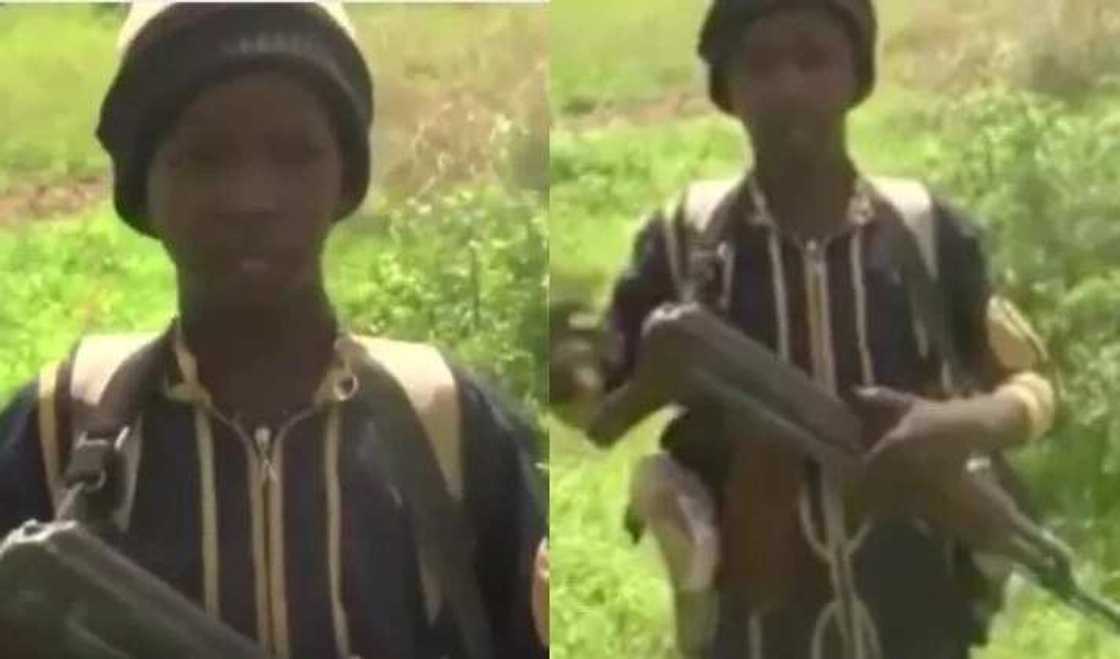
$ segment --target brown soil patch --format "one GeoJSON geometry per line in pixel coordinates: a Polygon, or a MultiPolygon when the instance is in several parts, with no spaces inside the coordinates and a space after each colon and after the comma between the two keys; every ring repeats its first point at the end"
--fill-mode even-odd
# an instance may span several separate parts
{"type": "Polygon", "coordinates": [[[625,103],[603,104],[586,113],[558,118],[557,125],[562,128],[578,132],[584,130],[597,129],[619,122],[640,125],[650,125],[712,113],[717,111],[706,96],[698,92],[691,86],[669,91],[655,99],[625,103]]]}
{"type": "Polygon", "coordinates": [[[0,226],[22,222],[43,220],[65,215],[72,215],[99,203],[109,196],[109,177],[95,177],[48,183],[25,183],[13,185],[0,191],[0,226]]]}

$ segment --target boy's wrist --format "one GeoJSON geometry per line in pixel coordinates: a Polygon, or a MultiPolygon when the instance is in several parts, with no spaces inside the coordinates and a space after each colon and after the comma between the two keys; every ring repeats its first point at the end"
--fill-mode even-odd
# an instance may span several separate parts
{"type": "Polygon", "coordinates": [[[995,393],[979,395],[959,402],[962,413],[962,421],[966,435],[973,442],[975,451],[986,453],[1013,448],[1025,442],[1031,434],[1031,421],[1023,401],[1012,392],[998,389],[995,393]]]}

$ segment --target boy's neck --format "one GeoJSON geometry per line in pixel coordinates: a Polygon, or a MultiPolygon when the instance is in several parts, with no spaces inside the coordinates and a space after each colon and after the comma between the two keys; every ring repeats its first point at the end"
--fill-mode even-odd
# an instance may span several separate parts
{"type": "Polygon", "coordinates": [[[843,146],[830,149],[824,149],[811,157],[800,159],[757,153],[755,169],[759,184],[775,220],[782,229],[804,241],[825,239],[835,234],[846,221],[857,173],[855,167],[843,146]]]}
{"type": "Polygon", "coordinates": [[[199,378],[219,406],[248,417],[268,418],[281,410],[289,410],[309,403],[332,358],[338,325],[325,291],[317,288],[290,298],[283,306],[266,308],[209,308],[203,305],[183,306],[180,321],[185,339],[198,364],[199,378]]]}

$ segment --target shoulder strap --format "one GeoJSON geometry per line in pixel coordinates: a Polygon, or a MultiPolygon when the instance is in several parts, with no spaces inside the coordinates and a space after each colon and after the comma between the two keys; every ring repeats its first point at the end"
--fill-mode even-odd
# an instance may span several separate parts
{"type": "Polygon", "coordinates": [[[974,379],[969,374],[961,358],[950,328],[945,294],[938,282],[939,275],[936,224],[932,198],[927,188],[920,182],[900,179],[874,178],[871,182],[876,191],[895,209],[898,218],[892,218],[885,223],[886,240],[884,244],[891,260],[898,267],[911,300],[916,320],[943,360],[945,384],[950,388],[966,390],[972,387],[974,379]]]}
{"type": "Polygon", "coordinates": [[[710,243],[717,240],[727,220],[727,214],[719,212],[729,201],[731,194],[739,186],[741,179],[737,178],[698,181],[689,185],[686,190],[682,202],[685,223],[700,243],[710,243]]]}
{"type": "Polygon", "coordinates": [[[358,339],[364,349],[355,367],[360,383],[356,400],[367,408],[383,431],[377,434],[382,454],[409,502],[418,539],[428,618],[434,620],[443,601],[447,603],[465,642],[470,659],[491,659],[494,655],[490,624],[474,570],[475,532],[463,507],[461,422],[458,393],[453,374],[439,351],[429,346],[378,339],[358,339]]]}
{"type": "Polygon", "coordinates": [[[715,254],[724,230],[731,215],[728,211],[742,182],[741,177],[693,182],[687,187],[675,209],[665,216],[664,229],[666,246],[672,277],[680,299],[692,299],[700,282],[696,280],[703,277],[703,270],[711,265],[702,263],[715,254]]]}
{"type": "Polygon", "coordinates": [[[85,336],[74,350],[68,363],[69,385],[67,392],[57,391],[57,375],[63,367],[58,367],[50,377],[40,379],[40,436],[50,483],[57,513],[62,489],[78,470],[94,466],[84,459],[76,459],[80,449],[92,438],[119,440],[119,445],[113,447],[119,462],[113,472],[115,481],[110,489],[115,495],[103,502],[107,509],[90,512],[98,516],[110,517],[113,524],[123,531],[127,526],[135,489],[135,478],[141,450],[139,420],[141,408],[153,386],[164,339],[153,334],[85,336]],[[70,418],[69,437],[60,438],[55,401],[59,396],[70,418]],[[68,464],[62,467],[60,440],[68,441],[71,448],[68,464]]]}
{"type": "Polygon", "coordinates": [[[64,364],[56,362],[42,368],[37,378],[37,427],[44,467],[44,474],[53,510],[57,511],[62,490],[61,478],[62,447],[59,440],[60,434],[59,402],[58,387],[64,364]]]}
{"type": "Polygon", "coordinates": [[[937,256],[933,200],[926,186],[919,181],[885,177],[874,177],[870,179],[873,186],[879,193],[898,213],[899,217],[910,232],[919,249],[923,263],[934,280],[939,278],[939,264],[937,256]]]}
{"type": "Polygon", "coordinates": [[[153,382],[164,337],[156,334],[137,334],[105,335],[85,337],[79,343],[72,356],[69,395],[75,414],[74,418],[75,434],[81,431],[108,431],[132,423],[140,411],[144,396],[153,390],[153,382]]]}
{"type": "Polygon", "coordinates": [[[426,441],[430,443],[448,491],[455,500],[461,501],[463,496],[460,424],[461,415],[457,387],[449,366],[438,350],[429,345],[369,337],[359,337],[358,341],[368,355],[390,374],[402,388],[410,405],[422,424],[426,441]]]}

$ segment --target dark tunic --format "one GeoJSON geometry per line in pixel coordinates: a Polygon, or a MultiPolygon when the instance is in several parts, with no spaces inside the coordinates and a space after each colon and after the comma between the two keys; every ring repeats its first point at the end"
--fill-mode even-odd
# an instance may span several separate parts
{"type": "MultiPolygon", "coordinates": [[[[289,423],[289,429],[239,429],[174,394],[183,370],[168,349],[165,361],[167,385],[143,410],[140,462],[124,547],[132,558],[237,630],[281,655],[311,659],[346,656],[417,659],[465,656],[446,605],[432,623],[426,615],[415,542],[405,502],[391,475],[370,462],[364,451],[379,431],[378,422],[349,401],[335,401],[289,423]],[[206,559],[208,526],[216,535],[210,559],[206,559]],[[268,454],[255,442],[268,432],[268,454]],[[210,601],[206,602],[206,573],[211,574],[210,601]],[[332,442],[328,425],[338,423],[332,442]]],[[[547,651],[536,637],[530,613],[530,585],[535,552],[546,530],[542,503],[534,501],[532,478],[533,431],[495,396],[461,370],[452,368],[460,397],[464,504],[477,536],[475,568],[500,657],[546,657],[547,651]]],[[[34,383],[21,390],[0,417],[0,535],[30,519],[49,520],[54,514],[40,438],[37,388],[34,383]]],[[[59,404],[59,438],[69,437],[67,410],[59,404]]],[[[65,464],[68,442],[60,440],[60,464],[65,464]]],[[[58,387],[66,391],[68,372],[62,367],[58,387]]]]}

